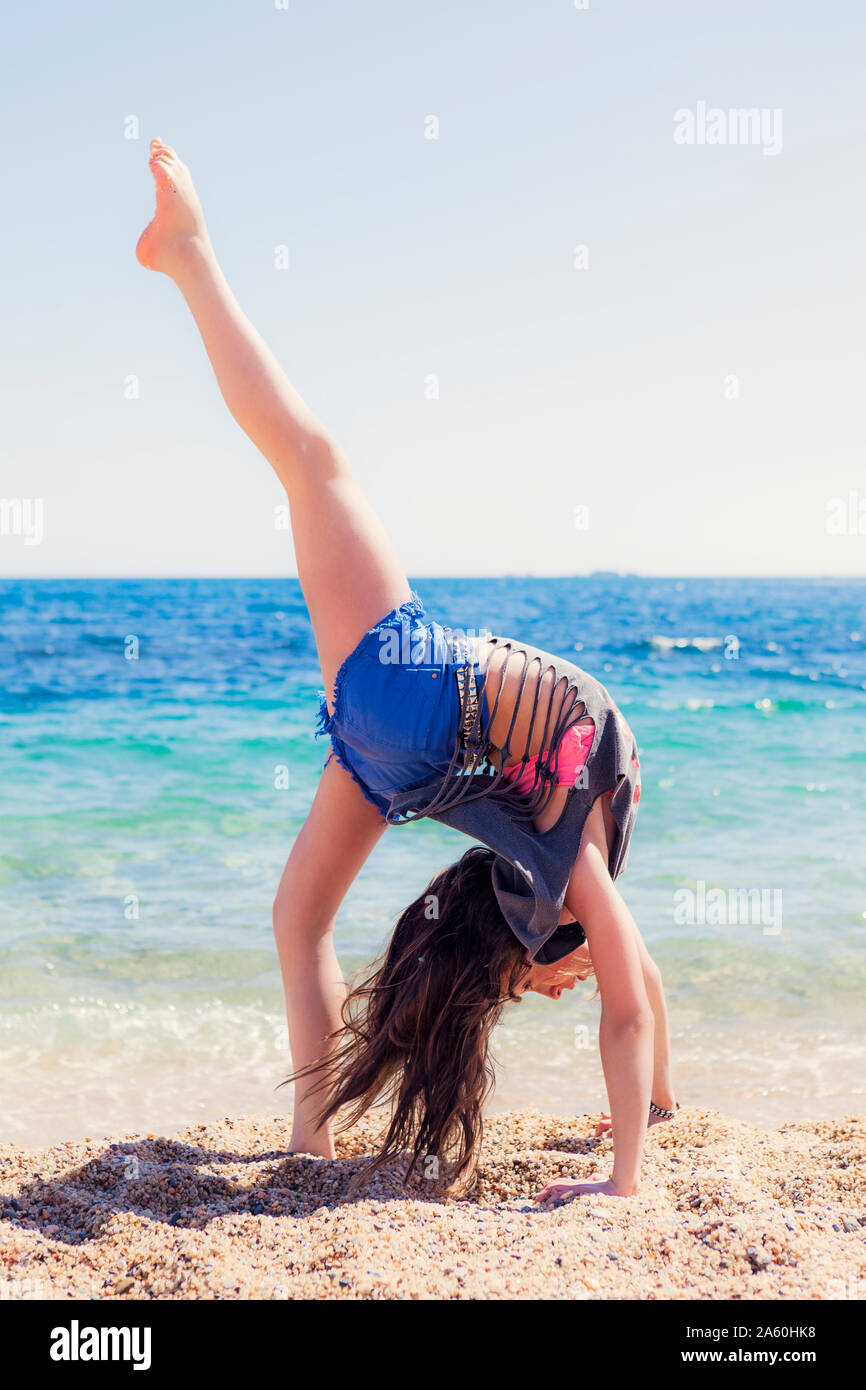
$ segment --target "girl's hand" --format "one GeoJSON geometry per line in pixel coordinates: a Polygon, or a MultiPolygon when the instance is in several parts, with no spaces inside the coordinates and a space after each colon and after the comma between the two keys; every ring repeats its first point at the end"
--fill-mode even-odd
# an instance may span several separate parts
{"type": "Polygon", "coordinates": [[[610,1195],[623,1197],[633,1195],[637,1187],[628,1192],[614,1185],[613,1178],[605,1180],[585,1182],[578,1182],[567,1179],[558,1179],[546,1185],[533,1200],[540,1205],[567,1196],[584,1195],[610,1195]]]}
{"type": "MultiPolygon", "coordinates": [[[[603,1137],[606,1135],[612,1136],[612,1125],[610,1113],[603,1112],[594,1132],[595,1137],[603,1137]]],[[[647,1124],[647,1128],[651,1127],[656,1124],[667,1122],[666,1118],[651,1113],[648,1118],[647,1124]]]]}

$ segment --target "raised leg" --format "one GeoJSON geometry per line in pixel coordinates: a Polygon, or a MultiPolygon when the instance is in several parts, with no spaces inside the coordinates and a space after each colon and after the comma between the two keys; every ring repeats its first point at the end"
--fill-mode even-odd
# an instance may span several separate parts
{"type": "MultiPolygon", "coordinates": [[[[224,399],[236,421],[273,466],[289,500],[299,577],[313,626],[323,676],[329,693],[339,665],[375,621],[410,597],[408,581],[383,526],[368,503],[341,450],[310,411],[238,305],[218,265],[188,168],[160,141],[152,141],[150,166],[156,183],[156,214],[138,242],[137,257],[144,266],[168,274],[180,289],[195,318],[224,399]]],[[[288,857],[274,905],[274,928],[286,998],[293,1069],[298,1070],[327,1056],[326,1037],[340,1027],[345,988],[333,944],[334,919],[343,896],[385,828],[382,818],[335,759],[324,770],[311,811],[288,857]]],[[[324,1101],[302,1079],[296,1084],[292,1149],[333,1156],[330,1130],[316,1130],[313,1117],[324,1101]]]]}
{"type": "Polygon", "coordinates": [[[330,692],[339,665],[375,621],[410,597],[409,583],[384,527],[367,500],[342,451],[301,398],[236,301],[217,262],[190,173],[171,148],[152,140],[150,166],[156,185],[156,214],[138,242],[137,255],[142,265],[169,275],[183,294],[197,324],[226,404],[237,422],[272,465],[288,495],[299,576],[313,626],[325,687],[330,692]]]}

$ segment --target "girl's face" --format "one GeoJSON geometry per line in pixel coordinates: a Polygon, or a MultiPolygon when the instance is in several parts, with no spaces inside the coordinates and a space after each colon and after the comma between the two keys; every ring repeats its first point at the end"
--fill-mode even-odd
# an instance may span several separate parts
{"type": "Polygon", "coordinates": [[[583,943],[580,947],[554,964],[549,965],[533,964],[526,976],[517,987],[516,992],[520,994],[530,991],[539,993],[553,999],[560,999],[563,990],[572,990],[577,979],[585,980],[591,972],[591,963],[587,944],[583,943]]]}

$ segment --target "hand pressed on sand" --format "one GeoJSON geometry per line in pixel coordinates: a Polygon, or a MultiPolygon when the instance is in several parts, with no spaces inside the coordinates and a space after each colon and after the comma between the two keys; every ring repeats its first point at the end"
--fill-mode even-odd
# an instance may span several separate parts
{"type": "Polygon", "coordinates": [[[628,1191],[620,1189],[611,1178],[591,1181],[577,1181],[570,1179],[557,1179],[546,1185],[533,1199],[538,1204],[543,1205],[561,1198],[579,1195],[606,1195],[626,1197],[635,1195],[637,1188],[628,1191]]]}
{"type": "MultiPolygon", "coordinates": [[[[594,1137],[612,1137],[612,1128],[611,1117],[608,1112],[603,1112],[594,1132],[594,1137]]],[[[656,1124],[667,1122],[668,1117],[654,1115],[650,1114],[647,1124],[647,1128],[651,1127],[656,1124]]]]}

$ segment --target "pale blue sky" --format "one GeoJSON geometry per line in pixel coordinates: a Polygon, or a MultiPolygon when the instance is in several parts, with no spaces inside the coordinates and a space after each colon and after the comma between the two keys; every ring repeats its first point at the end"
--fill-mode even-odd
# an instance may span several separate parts
{"type": "Polygon", "coordinates": [[[175,145],[195,175],[217,251],[240,300],[307,400],[342,443],[389,525],[410,574],[581,573],[598,567],[664,574],[866,573],[866,534],[827,534],[827,503],[852,491],[866,512],[863,423],[864,195],[863,19],[857,3],[605,3],[577,11],[572,0],[291,1],[284,12],[267,0],[177,4],[18,6],[4,24],[4,138],[3,453],[1,497],[44,499],[43,543],[0,534],[2,574],[294,574],[290,542],[272,521],[282,495],[269,470],[226,413],[193,325],[173,285],[137,266],[132,248],[153,207],[146,144],[154,133],[175,145]],[[782,110],[782,151],[766,156],[759,145],[676,145],[673,113],[698,105],[782,110]],[[289,245],[290,269],[275,269],[274,247],[289,245]],[[576,245],[588,246],[588,269],[574,269],[576,245]],[[139,378],[140,399],[124,399],[128,375],[139,378]],[[424,398],[428,376],[439,377],[439,400],[424,398]],[[439,140],[425,139],[427,116],[439,118],[439,140]],[[128,116],[140,121],[140,139],[124,138],[128,116]],[[577,507],[589,508],[586,530],[574,526],[577,507]],[[739,399],[725,398],[728,377],[738,378],[739,399]]]}

